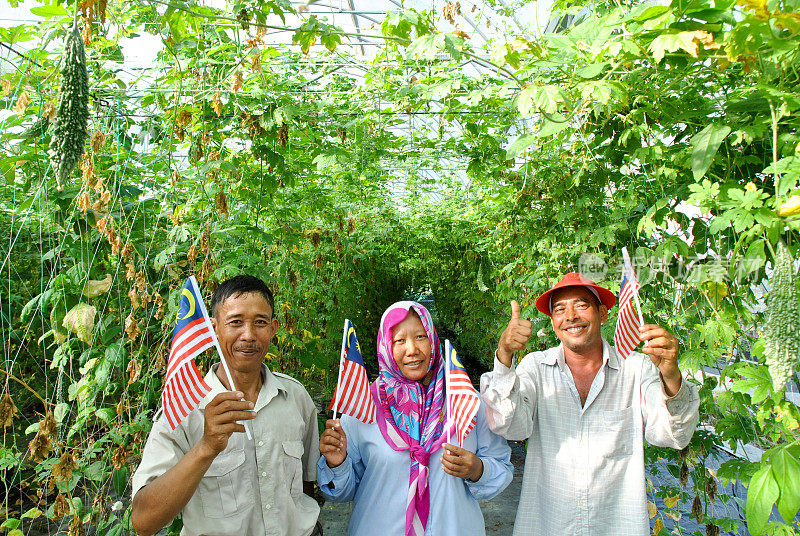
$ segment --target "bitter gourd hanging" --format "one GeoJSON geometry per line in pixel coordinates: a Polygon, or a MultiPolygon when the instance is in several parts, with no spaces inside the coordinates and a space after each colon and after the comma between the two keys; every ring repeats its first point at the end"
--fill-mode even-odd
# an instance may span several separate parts
{"type": "Polygon", "coordinates": [[[88,134],[88,122],[89,116],[88,105],[89,97],[88,74],[83,40],[76,23],[65,42],[61,75],[61,87],[50,147],[51,160],[59,186],[62,186],[80,160],[88,134]]]}
{"type": "Polygon", "coordinates": [[[767,308],[764,331],[766,361],[776,391],[783,389],[788,379],[793,376],[800,362],[800,294],[798,290],[793,260],[788,248],[784,242],[780,241],[777,246],[774,272],[771,279],[771,288],[766,302],[767,308]]]}

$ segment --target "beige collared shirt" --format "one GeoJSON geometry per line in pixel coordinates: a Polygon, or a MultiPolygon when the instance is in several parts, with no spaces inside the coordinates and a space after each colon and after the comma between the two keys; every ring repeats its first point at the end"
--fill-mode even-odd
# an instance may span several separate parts
{"type": "Polygon", "coordinates": [[[684,380],[678,393],[668,398],[663,390],[658,369],[647,356],[635,352],[624,360],[604,341],[602,366],[595,377],[583,407],[561,346],[526,355],[516,367],[506,367],[495,358],[494,371],[481,376],[481,392],[485,403],[488,426],[496,433],[512,440],[529,439],[521,495],[514,530],[514,536],[645,536],[650,533],[646,499],[644,456],[644,441],[657,446],[681,448],[688,444],[698,422],[699,399],[696,387],[684,380]]]}
{"type": "MultiPolygon", "coordinates": [[[[278,373],[273,373],[264,365],[262,369],[262,386],[255,405],[256,418],[247,422],[254,437],[250,442],[244,433],[233,433],[226,449],[218,455],[206,472],[196,491],[182,511],[183,524],[182,536],[261,536],[307,536],[312,532],[320,510],[315,500],[303,493],[303,481],[315,481],[319,438],[315,406],[304,387],[291,377],[278,373]]],[[[203,437],[204,408],[218,393],[227,391],[212,369],[204,378],[213,389],[201,403],[175,430],[171,432],[163,414],[155,423],[146,442],[141,462],[132,479],[132,497],[140,489],[175,465],[182,456],[203,437]]]]}

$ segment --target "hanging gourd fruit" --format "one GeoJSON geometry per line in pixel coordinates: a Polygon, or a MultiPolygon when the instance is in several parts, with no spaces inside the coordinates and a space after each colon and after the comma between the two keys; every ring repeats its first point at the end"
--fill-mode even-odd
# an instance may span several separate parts
{"type": "Polygon", "coordinates": [[[61,70],[61,86],[50,148],[50,155],[60,189],[80,160],[88,134],[88,123],[89,115],[88,106],[89,98],[88,75],[84,45],[76,22],[71,32],[66,39],[61,70]]]}
{"type": "Polygon", "coordinates": [[[771,289],[766,301],[767,307],[764,330],[766,362],[776,391],[782,390],[788,379],[792,377],[800,362],[800,294],[798,290],[793,260],[790,252],[784,241],[778,241],[775,259],[775,267],[771,280],[771,289]]]}

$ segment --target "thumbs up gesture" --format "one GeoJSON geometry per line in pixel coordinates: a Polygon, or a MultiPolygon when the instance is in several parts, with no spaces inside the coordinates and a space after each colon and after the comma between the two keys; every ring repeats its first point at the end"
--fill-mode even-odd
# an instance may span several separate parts
{"type": "Polygon", "coordinates": [[[520,307],[517,301],[511,300],[511,306],[512,314],[508,325],[502,334],[498,345],[497,354],[498,359],[506,366],[510,367],[513,354],[516,351],[525,349],[526,345],[532,334],[532,322],[521,318],[520,307]]]}

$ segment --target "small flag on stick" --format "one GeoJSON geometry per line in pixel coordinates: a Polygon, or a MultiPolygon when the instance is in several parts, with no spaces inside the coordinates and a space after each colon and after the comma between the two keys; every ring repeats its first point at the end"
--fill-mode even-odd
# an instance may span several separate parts
{"type": "Polygon", "coordinates": [[[375,405],[369,387],[369,383],[363,359],[352,322],[345,318],[338,380],[334,396],[329,406],[334,412],[333,418],[335,419],[337,411],[344,414],[350,415],[367,424],[373,423],[375,419],[375,405]]]}
{"type": "Polygon", "coordinates": [[[614,338],[617,354],[626,359],[641,340],[638,328],[644,324],[639,304],[638,291],[640,287],[628,255],[627,248],[623,248],[623,261],[622,280],[619,298],[619,309],[614,338]]]}
{"type": "Polygon", "coordinates": [[[447,400],[447,442],[452,444],[450,440],[450,430],[453,424],[455,425],[456,438],[459,447],[463,446],[463,441],[470,432],[476,423],[476,415],[480,405],[480,399],[456,353],[449,340],[445,340],[445,357],[447,365],[445,369],[445,373],[447,400]]]}
{"type": "MultiPolygon", "coordinates": [[[[216,348],[227,376],[231,384],[231,390],[235,391],[232,378],[201,296],[195,277],[191,275],[185,285],[180,299],[178,316],[172,339],[168,361],[166,378],[162,398],[163,410],[170,427],[173,431],[212,389],[205,381],[195,363],[194,358],[210,347],[216,348]]],[[[246,421],[244,424],[248,439],[252,438],[246,421]]]]}

